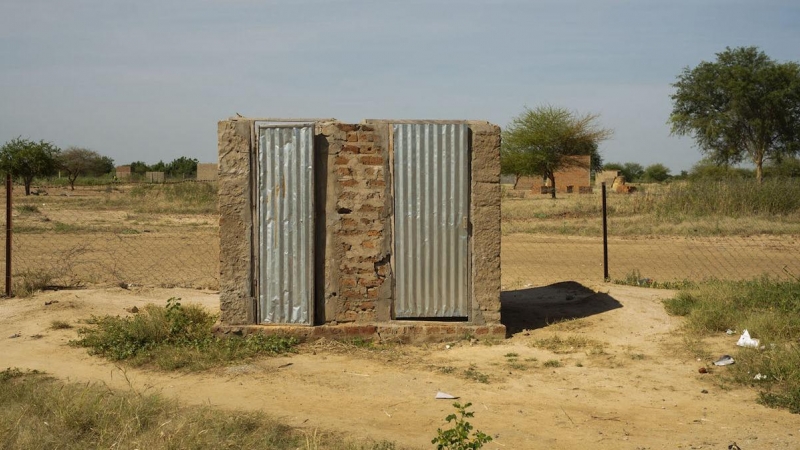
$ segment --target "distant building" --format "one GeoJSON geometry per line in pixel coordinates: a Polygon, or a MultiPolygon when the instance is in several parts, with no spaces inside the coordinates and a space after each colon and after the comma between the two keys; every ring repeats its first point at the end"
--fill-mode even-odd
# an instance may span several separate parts
{"type": "MultiPolygon", "coordinates": [[[[567,156],[574,162],[568,166],[556,171],[554,175],[557,193],[592,193],[591,178],[591,158],[589,155],[567,156]]],[[[527,190],[544,194],[551,192],[550,180],[542,177],[521,177],[514,190],[527,190]]]]}
{"type": "Polygon", "coordinates": [[[163,172],[146,172],[145,175],[145,179],[147,182],[154,183],[164,183],[165,181],[165,173],[163,172]]]}
{"type": "Polygon", "coordinates": [[[196,179],[199,181],[216,181],[218,178],[218,164],[214,163],[197,163],[197,175],[196,179]]]}
{"type": "Polygon", "coordinates": [[[118,166],[115,170],[115,174],[117,179],[129,179],[131,176],[131,166],[129,165],[124,165],[122,166],[118,166]]]}

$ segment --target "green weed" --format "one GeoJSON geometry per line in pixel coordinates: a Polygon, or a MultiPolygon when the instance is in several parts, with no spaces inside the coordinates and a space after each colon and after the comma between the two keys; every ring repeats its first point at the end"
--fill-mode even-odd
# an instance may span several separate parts
{"type": "Polygon", "coordinates": [[[147,305],[136,315],[129,317],[94,317],[91,321],[96,325],[79,329],[80,340],[72,341],[74,345],[88,348],[91,354],[102,356],[115,361],[125,361],[135,366],[152,366],[165,370],[202,370],[240,360],[262,355],[274,356],[294,351],[298,341],[292,337],[257,334],[250,334],[245,336],[217,337],[210,331],[217,318],[197,305],[182,306],[177,298],[170,298],[166,307],[147,305]]]}
{"type": "Polygon", "coordinates": [[[472,450],[482,448],[484,444],[493,441],[491,437],[478,430],[470,434],[474,427],[465,419],[474,418],[474,413],[466,409],[473,405],[470,402],[463,405],[454,401],[453,406],[457,409],[457,414],[451,414],[446,417],[446,422],[452,427],[444,430],[441,428],[437,429],[437,436],[430,442],[436,445],[437,450],[472,450]]]}

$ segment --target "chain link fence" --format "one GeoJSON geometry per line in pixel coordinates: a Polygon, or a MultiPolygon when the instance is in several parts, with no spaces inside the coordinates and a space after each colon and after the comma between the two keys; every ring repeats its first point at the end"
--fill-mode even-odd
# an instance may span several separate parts
{"type": "Polygon", "coordinates": [[[79,186],[73,190],[66,186],[35,186],[27,197],[22,186],[14,186],[12,205],[12,273],[14,294],[20,294],[41,288],[99,285],[218,288],[219,261],[217,200],[216,185],[212,182],[188,182],[157,184],[131,184],[115,183],[79,186]]]}
{"type": "MultiPolygon", "coordinates": [[[[741,280],[765,276],[781,279],[800,279],[800,199],[794,199],[800,192],[800,183],[792,179],[761,186],[749,182],[729,181],[643,186],[631,193],[609,192],[607,197],[608,247],[608,274],[610,280],[631,284],[673,286],[712,279],[741,280]]],[[[555,201],[545,195],[505,190],[502,206],[503,216],[502,268],[504,289],[566,281],[597,283],[604,280],[604,268],[601,189],[589,194],[559,194],[555,201]]]]}
{"type": "MultiPolygon", "coordinates": [[[[12,206],[12,269],[14,293],[19,294],[46,287],[100,285],[219,288],[219,249],[217,195],[215,182],[158,183],[115,183],[76,187],[74,191],[64,186],[34,186],[31,196],[25,196],[23,186],[14,187],[12,206]]],[[[643,187],[634,193],[608,193],[608,278],[632,284],[676,284],[714,279],[738,280],[766,276],[785,279],[800,278],[800,186],[793,180],[787,185],[758,188],[759,198],[729,198],[730,191],[740,186],[711,185],[687,207],[686,188],[676,185],[643,187]]],[[[601,195],[597,188],[590,194],[559,194],[555,201],[547,195],[504,191],[502,206],[502,283],[505,291],[571,280],[589,285],[604,282],[604,267],[601,195]]],[[[6,226],[5,214],[0,214],[3,230],[6,226]]],[[[5,270],[5,251],[0,253],[5,270]]],[[[0,206],[6,211],[4,194],[0,206]]]]}

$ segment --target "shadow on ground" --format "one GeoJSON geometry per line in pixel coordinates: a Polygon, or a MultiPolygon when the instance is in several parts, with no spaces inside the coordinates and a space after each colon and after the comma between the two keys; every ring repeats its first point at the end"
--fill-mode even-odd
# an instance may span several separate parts
{"type": "Polygon", "coordinates": [[[501,321],[506,327],[506,333],[508,337],[520,331],[541,328],[558,321],[587,317],[622,307],[621,303],[605,293],[598,293],[576,282],[562,282],[546,286],[501,292],[501,321]]]}

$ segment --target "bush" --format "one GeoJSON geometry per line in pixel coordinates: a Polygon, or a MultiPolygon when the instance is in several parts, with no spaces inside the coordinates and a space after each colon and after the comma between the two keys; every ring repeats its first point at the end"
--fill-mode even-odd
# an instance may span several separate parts
{"type": "Polygon", "coordinates": [[[215,316],[208,313],[202,307],[194,305],[182,306],[177,298],[170,298],[165,308],[148,304],[136,315],[129,317],[106,316],[92,319],[93,327],[85,327],[78,330],[81,338],[72,344],[90,349],[90,354],[99,355],[115,361],[126,361],[135,366],[149,365],[165,370],[185,369],[190,370],[201,370],[260,355],[272,356],[292,352],[298,341],[292,337],[253,334],[245,336],[218,337],[212,333],[212,327],[216,320],[215,316]]]}
{"type": "Polygon", "coordinates": [[[451,428],[446,430],[439,428],[437,431],[437,436],[430,442],[436,445],[437,450],[470,450],[483,448],[483,444],[492,441],[492,438],[481,431],[477,430],[470,436],[473,426],[465,419],[474,417],[474,413],[466,410],[473,404],[469,403],[462,405],[455,401],[453,405],[456,409],[458,414],[451,414],[446,417],[446,422],[451,424],[451,428]]]}
{"type": "Polygon", "coordinates": [[[668,313],[687,317],[686,328],[689,333],[700,336],[732,330],[740,331],[746,329],[764,345],[761,349],[739,348],[733,355],[737,362],[728,372],[732,381],[744,385],[755,385],[760,389],[759,402],[768,406],[788,409],[794,413],[800,413],[800,320],[800,281],[782,281],[762,278],[749,281],[711,281],[694,288],[681,291],[675,298],[666,300],[664,304],[668,313]]]}

